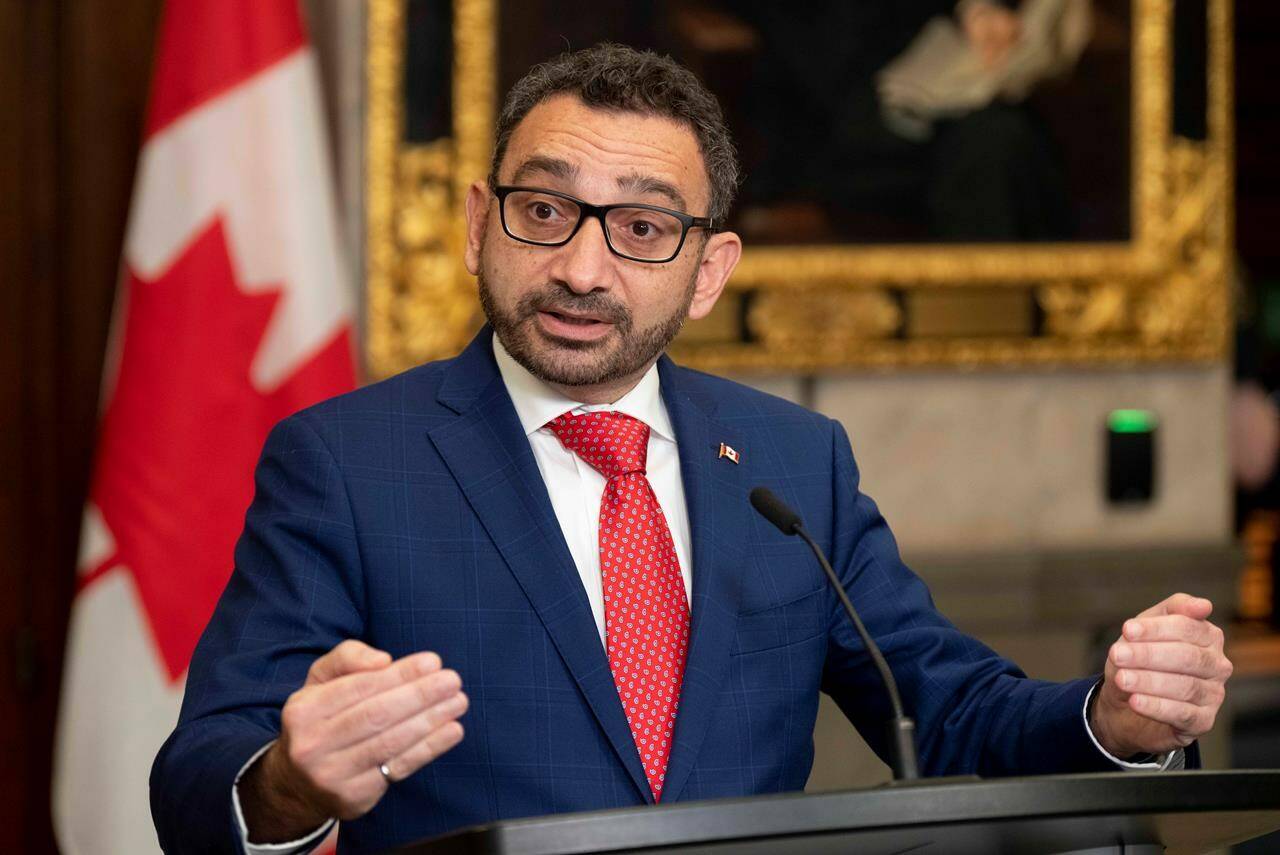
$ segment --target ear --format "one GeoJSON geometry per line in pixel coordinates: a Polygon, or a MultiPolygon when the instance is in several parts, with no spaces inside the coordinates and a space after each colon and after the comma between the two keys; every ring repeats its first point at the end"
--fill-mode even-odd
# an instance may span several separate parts
{"type": "Polygon", "coordinates": [[[722,232],[711,235],[703,251],[696,277],[694,296],[687,315],[693,320],[704,318],[712,310],[741,256],[742,242],[739,236],[732,232],[722,232]]]}
{"type": "Polygon", "coordinates": [[[480,269],[481,249],[488,222],[489,213],[492,209],[490,203],[492,195],[486,182],[476,181],[470,185],[467,194],[465,208],[467,233],[464,256],[465,266],[470,274],[477,275],[480,269]]]}

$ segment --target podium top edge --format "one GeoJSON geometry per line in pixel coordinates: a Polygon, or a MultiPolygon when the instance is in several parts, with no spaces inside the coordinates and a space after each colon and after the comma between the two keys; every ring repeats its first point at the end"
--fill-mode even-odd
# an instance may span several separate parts
{"type": "Polygon", "coordinates": [[[463,829],[398,851],[410,854],[423,844],[434,846],[467,837],[473,845],[485,841],[479,850],[530,853],[576,851],[623,851],[670,845],[670,841],[717,843],[762,836],[835,833],[961,822],[1004,822],[1037,819],[1206,813],[1274,814],[1275,826],[1280,827],[1280,768],[1225,771],[1125,772],[986,779],[936,778],[864,789],[813,793],[796,792],[523,818],[463,829]],[[582,845],[563,848],[569,840],[582,845]]]}

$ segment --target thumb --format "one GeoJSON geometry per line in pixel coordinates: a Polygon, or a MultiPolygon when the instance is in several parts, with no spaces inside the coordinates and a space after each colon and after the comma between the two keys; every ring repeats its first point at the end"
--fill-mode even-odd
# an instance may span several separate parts
{"type": "Polygon", "coordinates": [[[1154,617],[1177,614],[1199,620],[1207,619],[1213,611],[1213,605],[1210,600],[1184,593],[1176,593],[1138,615],[1138,617],[1154,617]]]}
{"type": "Polygon", "coordinates": [[[309,670],[306,685],[321,684],[354,672],[375,670],[388,666],[392,660],[390,654],[372,647],[356,639],[349,639],[342,642],[314,662],[309,670]]]}

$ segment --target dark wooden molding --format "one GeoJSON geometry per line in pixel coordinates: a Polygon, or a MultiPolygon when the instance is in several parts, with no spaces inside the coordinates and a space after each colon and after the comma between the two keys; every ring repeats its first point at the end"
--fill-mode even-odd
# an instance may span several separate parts
{"type": "Polygon", "coordinates": [[[6,763],[0,765],[0,790],[9,794],[0,808],[0,851],[56,853],[50,817],[51,759],[67,619],[74,587],[77,541],[93,446],[102,363],[147,92],[152,43],[161,0],[119,0],[110,4],[62,3],[51,0],[4,0],[0,5],[0,125],[0,263],[0,525],[0,721],[6,763]]]}

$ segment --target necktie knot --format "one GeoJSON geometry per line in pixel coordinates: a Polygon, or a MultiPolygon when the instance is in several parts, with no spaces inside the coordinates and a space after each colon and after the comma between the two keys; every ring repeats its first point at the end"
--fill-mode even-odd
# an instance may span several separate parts
{"type": "Polygon", "coordinates": [[[644,422],[616,411],[601,411],[580,414],[566,413],[546,424],[566,448],[573,452],[608,479],[632,472],[645,473],[649,428],[644,422]]]}

